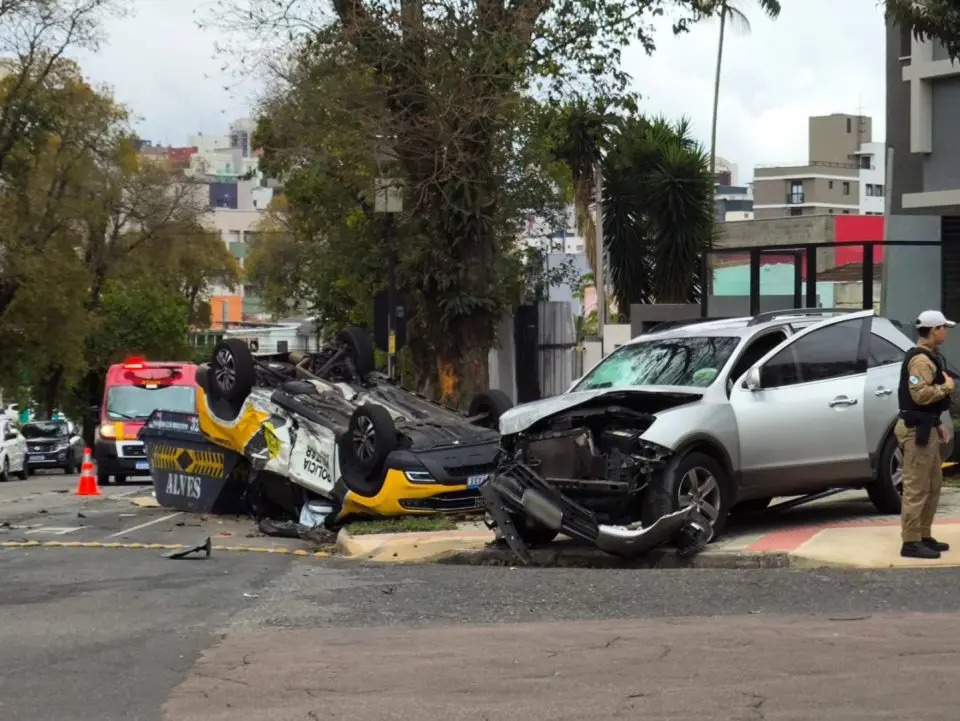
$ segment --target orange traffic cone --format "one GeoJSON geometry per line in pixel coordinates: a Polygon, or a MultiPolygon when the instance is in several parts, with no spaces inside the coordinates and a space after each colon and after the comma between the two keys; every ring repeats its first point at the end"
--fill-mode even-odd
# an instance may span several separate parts
{"type": "Polygon", "coordinates": [[[96,472],[95,472],[91,449],[87,447],[84,452],[84,456],[81,468],[81,474],[75,495],[80,496],[97,496],[101,495],[97,482],[96,472]]]}

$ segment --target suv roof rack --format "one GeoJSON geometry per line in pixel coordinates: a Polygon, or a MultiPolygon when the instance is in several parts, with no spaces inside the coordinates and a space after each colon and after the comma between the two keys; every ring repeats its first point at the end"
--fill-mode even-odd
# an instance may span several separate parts
{"type": "Polygon", "coordinates": [[[798,309],[785,309],[760,313],[752,317],[747,325],[752,326],[780,318],[788,317],[807,316],[823,316],[856,312],[860,309],[842,308],[800,308],[798,309]]]}

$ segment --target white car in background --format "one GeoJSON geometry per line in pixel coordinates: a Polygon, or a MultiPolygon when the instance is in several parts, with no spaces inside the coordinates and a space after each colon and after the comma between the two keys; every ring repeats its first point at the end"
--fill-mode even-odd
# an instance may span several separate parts
{"type": "Polygon", "coordinates": [[[13,423],[7,417],[1,417],[0,422],[0,482],[7,482],[13,473],[22,480],[26,480],[30,474],[27,465],[26,440],[13,423]]]}

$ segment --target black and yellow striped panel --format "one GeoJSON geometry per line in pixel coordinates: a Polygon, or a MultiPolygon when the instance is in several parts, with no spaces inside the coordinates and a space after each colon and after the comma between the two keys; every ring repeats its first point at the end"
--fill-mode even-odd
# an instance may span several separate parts
{"type": "Polygon", "coordinates": [[[164,445],[157,445],[155,446],[148,446],[149,452],[149,459],[151,467],[161,470],[174,471],[178,471],[182,470],[178,462],[178,458],[183,449],[164,445]]]}
{"type": "Polygon", "coordinates": [[[188,450],[192,462],[185,471],[186,473],[207,476],[218,477],[223,474],[225,466],[223,454],[219,452],[206,450],[188,450]]]}

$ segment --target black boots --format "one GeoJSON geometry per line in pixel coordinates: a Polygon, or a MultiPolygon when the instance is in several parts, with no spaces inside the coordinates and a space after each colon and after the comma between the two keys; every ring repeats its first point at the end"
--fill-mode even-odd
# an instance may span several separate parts
{"type": "Polygon", "coordinates": [[[928,559],[936,559],[941,557],[941,551],[922,541],[920,542],[911,542],[903,543],[900,556],[907,558],[928,559]]]}
{"type": "Polygon", "coordinates": [[[920,542],[909,542],[903,543],[901,550],[901,556],[907,558],[930,559],[936,559],[941,557],[941,553],[949,550],[949,544],[937,541],[934,537],[924,537],[920,542]]]}

